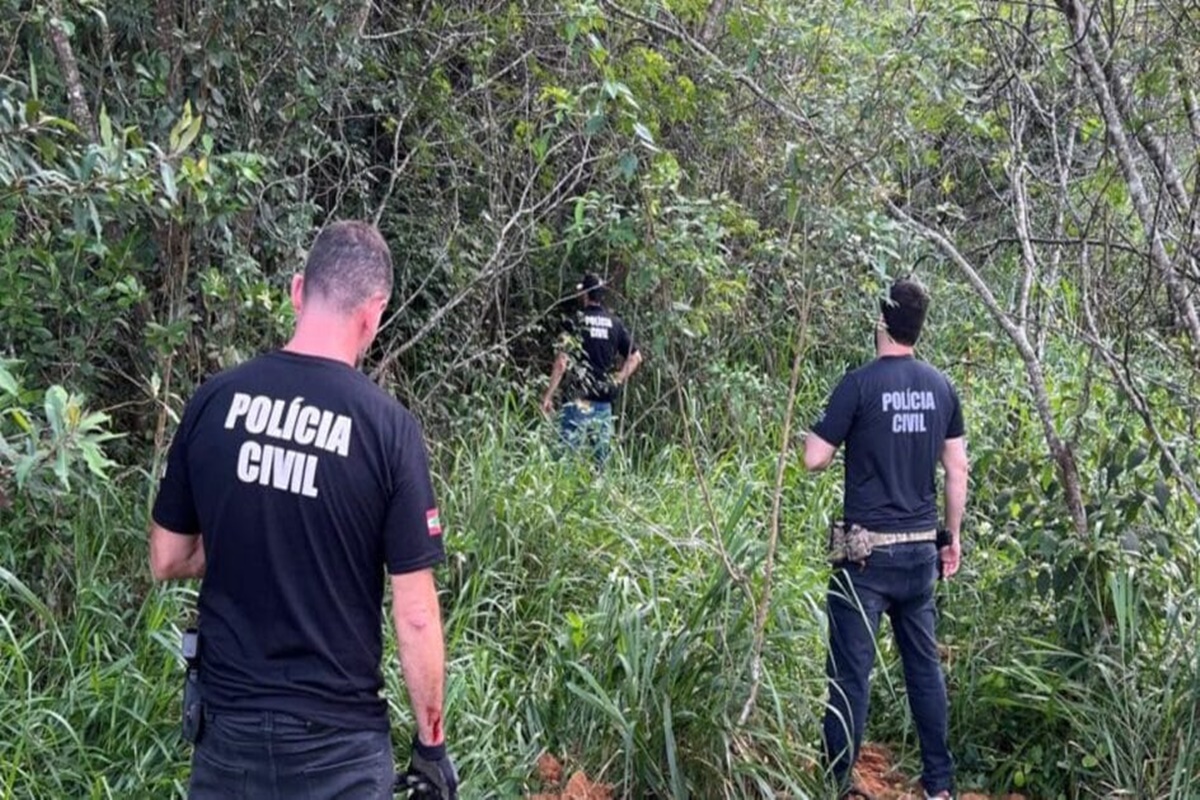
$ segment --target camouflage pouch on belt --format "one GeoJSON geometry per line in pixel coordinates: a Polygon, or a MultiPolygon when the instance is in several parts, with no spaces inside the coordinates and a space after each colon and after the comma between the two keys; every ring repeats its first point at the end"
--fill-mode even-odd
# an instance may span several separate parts
{"type": "Polygon", "coordinates": [[[847,561],[855,563],[862,566],[872,551],[869,531],[854,523],[847,528],[843,520],[837,520],[831,523],[829,536],[827,557],[831,564],[837,565],[847,561]]]}

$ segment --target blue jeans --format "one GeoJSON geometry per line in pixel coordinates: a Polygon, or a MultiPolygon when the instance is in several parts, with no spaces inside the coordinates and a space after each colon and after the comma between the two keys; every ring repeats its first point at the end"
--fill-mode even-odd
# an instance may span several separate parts
{"type": "Polygon", "coordinates": [[[288,800],[292,799],[327,800],[334,798],[381,800],[393,798],[394,769],[389,731],[343,729],[306,721],[283,712],[206,712],[204,731],[194,749],[189,800],[288,800]]]}
{"type": "Polygon", "coordinates": [[[928,795],[953,789],[954,765],[947,743],[948,702],[935,639],[936,608],[934,601],[938,555],[933,543],[893,545],[875,549],[862,569],[854,564],[836,569],[831,577],[827,597],[830,647],[827,668],[829,700],[824,721],[825,752],[836,779],[845,787],[860,750],[868,713],[870,676],[876,652],[876,639],[881,613],[887,612],[902,662],[908,699],[920,744],[923,765],[922,782],[928,795]]]}
{"type": "Polygon", "coordinates": [[[582,447],[589,448],[598,465],[603,465],[609,456],[613,431],[612,403],[583,400],[569,401],[563,405],[561,415],[561,438],[572,451],[577,451],[582,447]]]}

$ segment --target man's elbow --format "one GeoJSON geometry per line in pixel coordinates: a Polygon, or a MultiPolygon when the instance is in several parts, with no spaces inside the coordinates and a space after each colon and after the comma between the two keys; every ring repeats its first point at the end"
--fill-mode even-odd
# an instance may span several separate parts
{"type": "Polygon", "coordinates": [[[149,563],[151,574],[154,580],[160,582],[172,579],[175,574],[175,569],[176,565],[165,555],[156,548],[152,547],[150,551],[149,563]]]}
{"type": "Polygon", "coordinates": [[[835,450],[826,446],[821,442],[815,442],[811,439],[806,441],[804,452],[803,461],[806,471],[815,472],[823,470],[829,466],[832,462],[835,450]]]}
{"type": "Polygon", "coordinates": [[[182,537],[156,527],[151,530],[149,542],[149,565],[152,576],[156,582],[191,577],[198,577],[200,573],[196,572],[198,555],[201,566],[203,562],[203,555],[198,537],[181,541],[182,537]]]}
{"type": "Polygon", "coordinates": [[[396,615],[397,631],[399,636],[403,639],[420,637],[431,629],[436,627],[439,621],[439,612],[434,608],[413,608],[402,612],[396,615]]]}

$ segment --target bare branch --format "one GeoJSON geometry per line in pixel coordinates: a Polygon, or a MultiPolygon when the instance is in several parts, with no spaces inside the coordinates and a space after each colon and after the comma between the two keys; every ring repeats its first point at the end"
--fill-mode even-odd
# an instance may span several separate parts
{"type": "Polygon", "coordinates": [[[528,204],[529,194],[538,183],[542,172],[541,168],[556,150],[569,140],[563,140],[548,152],[538,168],[533,171],[526,181],[516,208],[501,227],[488,259],[473,279],[431,315],[412,337],[387,353],[376,366],[371,375],[377,381],[395,361],[440,325],[442,320],[470,296],[486,281],[493,279],[514,268],[520,260],[506,257],[508,238],[518,223],[527,218],[535,220],[547,209],[550,203],[563,196],[580,181],[586,167],[597,161],[599,157],[585,155],[536,203],[528,204]]]}
{"type": "Polygon", "coordinates": [[[1024,327],[1016,322],[1002,307],[977,271],[945,235],[915,219],[889,199],[884,198],[884,203],[889,215],[937,247],[957,268],[970,284],[994,318],[1016,347],[1025,365],[1029,386],[1047,445],[1058,466],[1068,508],[1076,533],[1082,537],[1088,533],[1088,519],[1074,454],[1058,433],[1050,403],[1041,362],[1027,337],[1024,327]]]}
{"type": "Polygon", "coordinates": [[[1077,0],[1058,0],[1059,6],[1071,27],[1075,41],[1073,45],[1098,104],[1128,187],[1130,196],[1149,242],[1151,259],[1157,269],[1178,314],[1192,339],[1194,361],[1200,365],[1200,317],[1192,300],[1182,285],[1178,274],[1165,249],[1152,205],[1130,144],[1123,116],[1097,56],[1091,45],[1091,22],[1077,0]]]}
{"type": "Polygon", "coordinates": [[[1142,420],[1145,427],[1176,479],[1186,490],[1196,505],[1200,507],[1200,490],[1192,477],[1182,467],[1172,448],[1168,445],[1155,420],[1149,403],[1137,388],[1127,369],[1104,343],[1096,322],[1092,306],[1089,277],[1087,273],[1088,252],[1085,248],[1081,258],[1084,274],[1080,282],[1083,312],[1087,328],[1085,339],[1104,364],[1127,398],[1131,406],[1142,420]]]}

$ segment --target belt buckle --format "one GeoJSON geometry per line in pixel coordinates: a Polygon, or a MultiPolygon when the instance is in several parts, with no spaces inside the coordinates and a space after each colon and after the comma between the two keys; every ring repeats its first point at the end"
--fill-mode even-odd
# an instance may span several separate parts
{"type": "Polygon", "coordinates": [[[586,414],[592,412],[593,409],[591,400],[581,399],[577,399],[576,404],[577,408],[582,412],[586,414]]]}

